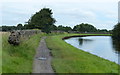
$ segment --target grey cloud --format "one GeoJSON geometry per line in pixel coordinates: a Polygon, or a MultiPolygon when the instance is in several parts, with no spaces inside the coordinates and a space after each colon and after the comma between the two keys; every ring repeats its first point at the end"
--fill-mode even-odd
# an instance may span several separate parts
{"type": "Polygon", "coordinates": [[[105,0],[103,2],[101,1],[96,2],[96,0],[87,0],[83,1],[77,0],[45,0],[29,0],[31,1],[25,0],[26,1],[22,0],[20,1],[13,0],[13,2],[3,2],[2,14],[3,18],[3,24],[10,25],[16,25],[18,23],[23,23],[28,20],[31,16],[33,14],[38,11],[42,8],[44,7],[48,7],[52,9],[54,14],[53,15],[57,21],[56,25],[61,25],[59,24],[71,26],[73,27],[75,25],[83,22],[88,23],[94,24],[96,27],[101,28],[104,23],[105,27],[105,28],[109,28],[113,27],[110,25],[114,25],[115,22],[116,24],[116,17],[115,12],[116,14],[117,5],[116,0],[106,0],[106,2],[104,2],[105,0]],[[112,21],[112,23],[108,23],[105,21],[112,21]],[[100,15],[99,13],[105,14],[102,16],[101,17],[100,15]],[[110,10],[115,11],[114,13],[109,13],[112,11],[110,10]],[[108,19],[109,17],[111,19],[108,19]],[[99,15],[100,17],[98,17],[99,15]],[[107,16],[108,18],[106,18],[107,16]]]}
{"type": "Polygon", "coordinates": [[[119,0],[118,7],[118,22],[120,22],[120,2],[119,0]]]}

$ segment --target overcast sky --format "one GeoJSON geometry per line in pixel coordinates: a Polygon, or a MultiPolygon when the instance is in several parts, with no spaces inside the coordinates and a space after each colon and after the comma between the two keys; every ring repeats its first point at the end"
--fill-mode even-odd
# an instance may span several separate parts
{"type": "Polygon", "coordinates": [[[114,25],[118,22],[118,1],[120,0],[2,0],[0,6],[2,3],[0,16],[2,16],[2,21],[0,25],[12,25],[16,26],[19,22],[20,23],[24,24],[31,16],[32,15],[36,13],[34,12],[38,12],[41,9],[45,7],[48,8],[52,9],[53,13],[53,16],[57,21],[55,25],[59,25],[70,26],[72,27],[78,24],[83,23],[87,23],[91,24],[100,29],[113,29],[114,25]]]}
{"type": "Polygon", "coordinates": [[[118,9],[119,7],[118,11],[119,15],[118,13],[118,20],[120,24],[120,2],[119,0],[118,9]]]}

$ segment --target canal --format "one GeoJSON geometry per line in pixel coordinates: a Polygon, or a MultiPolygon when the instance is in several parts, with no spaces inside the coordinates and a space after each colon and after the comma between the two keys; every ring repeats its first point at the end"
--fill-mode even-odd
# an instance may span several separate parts
{"type": "Polygon", "coordinates": [[[84,37],[75,37],[67,39],[64,41],[79,49],[90,53],[96,55],[105,59],[107,59],[118,64],[120,64],[119,60],[118,60],[120,57],[120,45],[119,41],[117,41],[113,40],[111,36],[88,36],[84,37]]]}

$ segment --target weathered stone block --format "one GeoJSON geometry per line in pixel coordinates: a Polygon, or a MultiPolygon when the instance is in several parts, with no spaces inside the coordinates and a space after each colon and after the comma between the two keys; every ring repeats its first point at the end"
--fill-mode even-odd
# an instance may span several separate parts
{"type": "Polygon", "coordinates": [[[15,45],[19,45],[20,43],[20,36],[21,36],[20,32],[14,31],[12,31],[8,39],[8,42],[11,44],[15,45]]]}

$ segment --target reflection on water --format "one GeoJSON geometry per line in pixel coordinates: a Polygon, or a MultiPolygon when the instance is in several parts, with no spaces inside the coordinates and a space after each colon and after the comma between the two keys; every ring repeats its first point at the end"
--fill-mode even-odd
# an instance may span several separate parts
{"type": "Polygon", "coordinates": [[[120,65],[120,40],[119,40],[112,38],[112,44],[115,51],[118,55],[118,62],[120,65]]]}
{"type": "Polygon", "coordinates": [[[77,48],[78,48],[91,53],[93,54],[109,60],[117,63],[120,64],[120,62],[118,62],[118,57],[120,57],[119,55],[120,53],[120,41],[112,39],[110,36],[89,36],[85,37],[76,37],[64,40],[66,41],[66,42],[76,47],[77,48]]]}
{"type": "Polygon", "coordinates": [[[114,49],[116,53],[120,54],[120,40],[119,40],[112,38],[112,44],[114,49]]]}
{"type": "Polygon", "coordinates": [[[88,39],[84,39],[80,38],[78,39],[79,41],[79,45],[83,46],[82,45],[84,40],[84,42],[89,42],[94,40],[88,39]]]}

